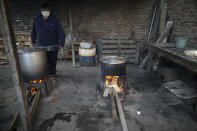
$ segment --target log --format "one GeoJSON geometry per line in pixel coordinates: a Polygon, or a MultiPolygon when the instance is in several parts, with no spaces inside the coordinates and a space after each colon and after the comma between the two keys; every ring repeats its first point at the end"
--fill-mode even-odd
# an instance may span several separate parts
{"type": "Polygon", "coordinates": [[[38,91],[37,92],[32,102],[32,105],[31,105],[29,113],[27,117],[29,119],[33,119],[33,115],[34,115],[37,109],[40,96],[40,90],[38,91]]]}
{"type": "Polygon", "coordinates": [[[19,112],[17,112],[12,120],[10,125],[9,126],[8,130],[10,131],[14,131],[16,128],[17,122],[19,119],[19,112]]]}
{"type": "Polygon", "coordinates": [[[116,107],[115,100],[114,96],[115,98],[114,93],[113,94],[112,92],[111,97],[112,111],[112,117],[114,121],[114,122],[118,122],[118,117],[116,107]]]}
{"type": "Polygon", "coordinates": [[[118,109],[120,119],[123,130],[124,131],[128,131],[128,129],[125,117],[121,102],[120,101],[118,97],[118,95],[115,90],[114,90],[116,101],[116,102],[118,109]]]}
{"type": "Polygon", "coordinates": [[[174,22],[172,21],[168,21],[164,30],[158,39],[155,44],[164,43],[163,41],[166,39],[172,29],[174,25],[174,22]]]}
{"type": "Polygon", "coordinates": [[[20,116],[22,123],[23,129],[26,131],[28,131],[30,127],[30,122],[26,117],[28,113],[28,108],[24,87],[20,66],[20,64],[16,47],[14,34],[12,25],[11,18],[8,11],[8,0],[1,0],[0,3],[0,24],[2,32],[4,47],[5,45],[5,50],[8,56],[9,64],[11,65],[11,69],[13,82],[14,87],[16,90],[17,100],[20,116]]]}

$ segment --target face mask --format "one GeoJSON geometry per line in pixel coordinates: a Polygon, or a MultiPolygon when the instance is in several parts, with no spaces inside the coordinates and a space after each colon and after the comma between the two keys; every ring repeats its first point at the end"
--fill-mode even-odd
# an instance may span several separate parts
{"type": "Polygon", "coordinates": [[[50,14],[50,12],[48,11],[43,11],[41,12],[44,17],[48,17],[50,14]]]}

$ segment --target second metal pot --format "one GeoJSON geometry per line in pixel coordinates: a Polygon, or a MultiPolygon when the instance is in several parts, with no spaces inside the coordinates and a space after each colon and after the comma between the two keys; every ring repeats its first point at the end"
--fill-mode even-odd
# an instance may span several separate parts
{"type": "Polygon", "coordinates": [[[128,61],[124,58],[119,56],[106,56],[102,57],[100,61],[101,61],[101,69],[102,75],[107,76],[105,75],[116,76],[120,76],[125,74],[126,72],[126,61],[128,61]]]}

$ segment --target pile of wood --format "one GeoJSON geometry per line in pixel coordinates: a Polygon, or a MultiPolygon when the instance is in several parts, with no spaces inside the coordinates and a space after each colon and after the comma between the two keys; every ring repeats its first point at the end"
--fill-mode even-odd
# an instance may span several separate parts
{"type": "MultiPolygon", "coordinates": [[[[172,39],[172,34],[174,26],[174,22],[172,21],[168,21],[166,24],[167,5],[167,1],[165,0],[156,0],[151,24],[147,39],[147,44],[152,44],[157,45],[163,43],[167,43],[167,41],[172,39]]],[[[149,66],[151,66],[153,56],[151,51],[148,48],[148,53],[145,57],[141,63],[139,67],[142,68],[146,67],[146,65],[149,66]]]]}

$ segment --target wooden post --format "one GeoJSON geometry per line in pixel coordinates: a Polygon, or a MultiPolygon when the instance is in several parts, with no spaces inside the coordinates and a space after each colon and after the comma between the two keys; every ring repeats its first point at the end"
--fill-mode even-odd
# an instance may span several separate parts
{"type": "Polygon", "coordinates": [[[0,0],[0,24],[2,31],[3,41],[5,48],[5,50],[8,56],[9,63],[11,67],[12,76],[13,82],[13,84],[16,90],[17,100],[19,111],[23,127],[25,131],[28,131],[28,125],[29,123],[26,118],[28,113],[28,108],[25,94],[24,85],[22,78],[20,66],[19,60],[17,52],[13,30],[12,25],[11,18],[8,13],[8,0],[0,0]]]}
{"type": "MultiPolygon", "coordinates": [[[[69,6],[70,6],[69,9],[69,21],[71,36],[71,40],[73,37],[73,32],[72,19],[72,11],[71,7],[72,9],[71,5],[72,6],[71,2],[73,1],[70,0],[69,3],[70,1],[69,6]]],[[[73,67],[76,67],[75,55],[75,51],[74,44],[72,41],[72,59],[73,67]]]]}

